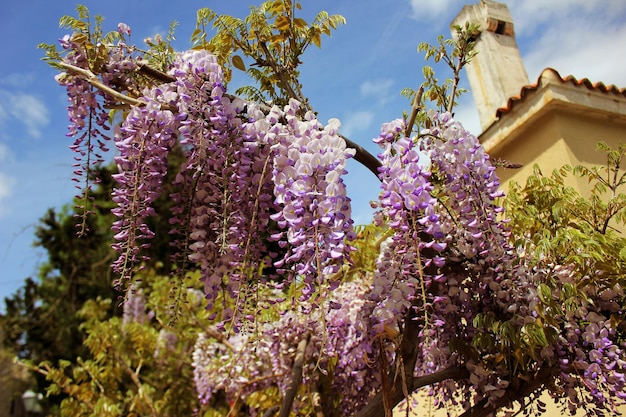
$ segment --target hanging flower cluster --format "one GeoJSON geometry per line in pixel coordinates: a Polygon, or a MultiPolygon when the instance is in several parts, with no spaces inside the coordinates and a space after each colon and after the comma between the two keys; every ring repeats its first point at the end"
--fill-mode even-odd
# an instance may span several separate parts
{"type": "MultiPolygon", "coordinates": [[[[503,393],[509,381],[497,371],[487,369],[454,351],[450,346],[474,343],[474,337],[484,330],[475,327],[474,318],[485,310],[505,313],[511,304],[527,304],[529,298],[537,298],[522,287],[516,287],[510,283],[519,279],[513,264],[513,252],[507,242],[508,233],[504,222],[497,217],[503,211],[494,201],[501,195],[495,171],[478,140],[447,114],[430,113],[430,129],[421,131],[417,138],[406,138],[404,121],[397,120],[382,127],[380,136],[373,140],[382,147],[380,172],[381,188],[377,217],[380,222],[385,221],[394,232],[382,245],[370,297],[375,304],[372,328],[374,334],[399,333],[406,323],[398,319],[411,314],[423,323],[417,335],[421,349],[416,362],[415,375],[422,376],[456,365],[462,365],[470,371],[470,379],[459,385],[442,384],[437,392],[437,403],[456,402],[452,394],[462,392],[466,399],[473,395],[477,403],[485,398],[494,403],[503,393]]],[[[479,355],[490,355],[494,352],[479,347],[479,355]]]]}
{"type": "Polygon", "coordinates": [[[142,259],[140,252],[141,247],[147,245],[146,240],[152,238],[153,234],[144,221],[155,213],[151,204],[159,197],[167,167],[168,154],[177,142],[177,121],[171,110],[162,108],[163,104],[171,100],[175,95],[171,88],[165,86],[147,91],[142,99],[147,105],[140,107],[134,107],[124,121],[115,141],[119,154],[116,158],[118,173],[112,176],[119,183],[113,194],[113,200],[118,206],[111,211],[119,218],[112,227],[118,242],[113,247],[121,254],[113,265],[114,269],[121,274],[122,279],[129,278],[133,266],[139,264],[142,259]]]}
{"type": "Polygon", "coordinates": [[[354,155],[354,150],[346,148],[345,141],[338,136],[339,122],[335,119],[328,125],[323,127],[310,111],[301,122],[297,116],[299,105],[292,99],[284,114],[286,125],[277,134],[274,149],[273,180],[275,185],[274,194],[277,202],[283,208],[271,218],[285,231],[274,236],[282,246],[288,247],[288,255],[276,265],[281,267],[285,264],[295,264],[295,273],[302,278],[306,285],[302,294],[306,299],[317,286],[337,271],[344,262],[350,248],[345,242],[354,238],[350,204],[342,178],[345,173],[346,160],[354,155]]]}
{"type": "MultiPolygon", "coordinates": [[[[239,399],[247,402],[255,392],[263,391],[270,387],[278,387],[282,396],[289,387],[295,356],[295,347],[304,339],[308,339],[303,362],[303,386],[310,387],[296,399],[295,409],[309,409],[316,401],[321,409],[332,410],[332,415],[352,415],[365,405],[373,393],[380,386],[379,373],[369,362],[376,357],[377,352],[372,350],[368,333],[369,317],[364,287],[358,283],[342,283],[324,304],[306,316],[292,311],[284,314],[277,320],[262,327],[258,333],[240,333],[229,338],[229,344],[225,345],[202,334],[197,341],[193,357],[194,379],[202,402],[209,402],[214,395],[224,391],[230,404],[239,399]]],[[[251,405],[250,415],[259,415],[262,411],[251,405]]]]}
{"type": "Polygon", "coordinates": [[[500,184],[493,165],[489,162],[489,158],[475,136],[470,133],[447,113],[433,113],[431,128],[422,132],[423,144],[432,159],[437,161],[437,169],[442,177],[441,198],[445,198],[446,212],[441,214],[441,222],[448,240],[453,240],[459,255],[469,259],[477,256],[486,257],[488,262],[496,262],[503,257],[507,247],[507,234],[503,227],[503,223],[496,218],[504,211],[494,201],[505,194],[499,188],[500,184]],[[446,214],[454,213],[454,217],[446,214]]]}
{"type": "MultiPolygon", "coordinates": [[[[269,159],[270,146],[258,138],[254,129],[242,122],[240,115],[245,104],[240,100],[231,100],[225,96],[221,70],[214,56],[204,51],[182,53],[171,72],[177,78],[176,87],[179,98],[177,103],[180,122],[181,145],[186,153],[186,159],[175,182],[181,191],[172,196],[178,204],[172,222],[187,242],[180,244],[179,250],[190,261],[199,265],[202,271],[206,294],[211,308],[219,292],[225,289],[234,298],[245,299],[245,284],[248,279],[258,278],[257,272],[270,256],[262,238],[269,234],[269,214],[276,209],[270,195],[272,189],[266,161],[269,159]],[[245,181],[252,176],[255,181],[245,181]]],[[[224,312],[224,320],[232,319],[235,312],[227,308],[224,312]]],[[[246,117],[260,116],[250,106],[246,117]]]]}
{"type": "Polygon", "coordinates": [[[443,258],[425,259],[424,264],[420,257],[420,252],[426,245],[441,250],[445,248],[445,243],[434,241],[442,237],[438,223],[439,217],[435,211],[436,199],[432,196],[433,186],[430,181],[431,158],[421,151],[413,139],[404,136],[405,125],[402,119],[383,125],[379,138],[374,139],[384,150],[379,156],[382,163],[379,176],[381,180],[381,191],[378,204],[380,210],[377,214],[378,221],[386,220],[395,233],[382,248],[371,297],[380,304],[374,315],[377,321],[375,327],[380,333],[385,326],[392,326],[399,332],[397,317],[402,317],[415,300],[416,293],[425,289],[426,282],[423,267],[434,260],[439,265],[443,258]],[[430,240],[422,241],[424,234],[428,234],[430,240]]]}
{"type": "MultiPolygon", "coordinates": [[[[111,138],[108,132],[110,128],[108,124],[108,111],[104,108],[103,99],[106,100],[106,95],[93,87],[80,76],[65,71],[55,77],[59,84],[65,87],[69,103],[67,110],[69,121],[67,136],[74,139],[73,144],[69,147],[75,154],[73,168],[74,180],[77,184],[76,188],[82,191],[79,200],[82,200],[83,220],[79,226],[79,234],[85,232],[87,227],[84,217],[92,212],[86,199],[91,187],[91,179],[89,175],[91,167],[103,162],[104,154],[109,151],[108,143],[111,138]]],[[[88,62],[86,52],[71,36],[66,35],[60,41],[62,48],[67,52],[64,58],[67,63],[79,68],[88,68],[88,62]]]]}
{"type": "MultiPolygon", "coordinates": [[[[235,302],[235,309],[223,309],[224,323],[240,315],[249,320],[259,313],[256,301],[248,299],[256,284],[273,278],[263,272],[268,268],[276,268],[281,278],[277,283],[283,285],[299,280],[306,284],[299,292],[301,301],[305,301],[333,275],[346,260],[351,248],[346,242],[353,238],[350,202],[343,183],[346,160],[354,155],[339,135],[336,120],[324,127],[310,112],[303,121],[296,117],[300,104],[293,99],[283,110],[275,107],[263,113],[257,105],[226,96],[221,69],[214,56],[206,51],[187,51],[176,56],[169,73],[173,80],[145,90],[128,112],[115,138],[118,172],[114,177],[118,184],[112,197],[118,206],[113,211],[119,218],[113,226],[119,258],[113,265],[124,280],[129,279],[133,269],[145,260],[143,253],[153,235],[146,223],[147,218],[154,215],[153,203],[161,194],[171,151],[180,145],[186,158],[174,183],[178,190],[172,197],[176,203],[171,221],[175,233],[182,237],[178,243],[178,260],[198,265],[203,272],[206,294],[211,308],[219,292],[225,290],[235,302]]],[[[133,84],[131,50],[122,44],[111,51],[111,62],[103,68],[109,71],[101,77],[112,87],[133,84]]],[[[74,117],[72,134],[83,119],[74,117]]],[[[74,59],[72,65],[84,65],[74,59]]],[[[101,105],[94,99],[93,108],[101,105]]],[[[92,107],[80,104],[80,109],[92,107]]]]}

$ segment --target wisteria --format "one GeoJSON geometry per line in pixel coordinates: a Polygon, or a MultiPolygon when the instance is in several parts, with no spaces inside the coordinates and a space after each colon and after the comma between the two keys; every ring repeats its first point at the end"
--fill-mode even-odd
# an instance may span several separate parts
{"type": "MultiPolygon", "coordinates": [[[[494,168],[475,137],[447,114],[432,113],[431,127],[412,139],[404,136],[406,127],[400,119],[382,127],[380,136],[374,140],[383,148],[381,174],[382,189],[379,204],[378,220],[386,222],[395,232],[382,247],[371,296],[376,304],[373,326],[381,332],[390,327],[399,333],[402,322],[396,320],[412,309],[423,322],[418,338],[423,348],[416,362],[415,376],[427,375],[457,364],[464,360],[450,347],[455,343],[469,343],[478,332],[471,320],[497,296],[489,282],[505,280],[503,265],[510,261],[512,252],[506,241],[507,230],[497,216],[502,210],[494,201],[500,195],[494,168]],[[483,246],[497,242],[497,246],[487,250],[483,246]],[[488,240],[483,237],[483,232],[491,233],[488,240]],[[474,278],[468,281],[467,274],[474,278]]],[[[469,360],[464,364],[471,373],[465,395],[476,395],[476,401],[486,398],[496,399],[509,382],[469,360]]],[[[452,400],[451,394],[459,388],[449,389],[444,384],[438,399],[452,400]]]]}
{"type": "MultiPolygon", "coordinates": [[[[67,108],[69,123],[67,136],[73,138],[73,142],[70,147],[75,154],[73,168],[74,176],[73,180],[77,183],[76,188],[81,190],[80,197],[83,215],[81,220],[77,225],[80,234],[85,233],[87,228],[86,217],[92,212],[88,198],[88,193],[92,187],[91,178],[89,174],[91,167],[104,162],[104,155],[108,152],[111,135],[107,132],[111,129],[108,123],[108,113],[101,99],[105,94],[94,88],[82,77],[67,73],[61,73],[55,77],[59,84],[66,88],[69,104],[67,108]]],[[[66,62],[79,68],[88,66],[86,53],[75,41],[71,36],[67,35],[61,39],[60,44],[67,53],[64,58],[66,62]]]]}
{"type": "Polygon", "coordinates": [[[354,150],[346,149],[345,141],[338,136],[339,123],[336,119],[327,126],[322,126],[310,112],[305,115],[305,122],[297,119],[298,103],[293,101],[285,113],[287,131],[278,133],[274,149],[273,174],[276,202],[282,206],[281,210],[272,217],[285,232],[274,237],[282,244],[289,246],[289,252],[283,261],[296,264],[295,273],[303,277],[307,287],[302,295],[306,295],[339,269],[350,249],[346,242],[354,238],[352,227],[350,200],[346,196],[346,190],[341,176],[346,173],[345,166],[346,160],[354,155],[354,150]]]}
{"type": "Polygon", "coordinates": [[[146,106],[133,108],[122,125],[120,133],[115,140],[119,155],[115,159],[119,172],[113,176],[119,185],[113,195],[113,200],[118,206],[113,212],[120,218],[113,226],[116,240],[120,242],[113,246],[120,252],[120,256],[113,266],[121,274],[123,279],[128,276],[133,265],[139,264],[141,260],[139,250],[153,235],[144,221],[154,213],[151,205],[159,195],[164,176],[167,170],[167,157],[170,150],[174,147],[177,137],[176,120],[172,112],[161,108],[163,104],[173,92],[156,88],[141,98],[146,102],[146,106]]]}
{"type": "MultiPolygon", "coordinates": [[[[351,415],[365,405],[372,394],[380,385],[379,373],[369,364],[377,357],[378,352],[372,349],[368,334],[369,322],[369,308],[363,294],[368,290],[356,282],[341,284],[325,304],[308,315],[289,312],[281,316],[279,320],[264,325],[257,333],[240,334],[230,338],[228,346],[203,335],[199,336],[193,359],[195,382],[201,399],[206,402],[223,390],[231,403],[239,397],[246,399],[255,393],[276,385],[282,394],[289,388],[295,348],[301,340],[308,339],[304,359],[303,385],[311,388],[301,395],[294,406],[303,410],[316,408],[331,410],[337,415],[351,415]],[[331,393],[339,393],[339,397],[332,397],[331,393]]],[[[251,415],[257,415],[261,410],[253,407],[250,411],[251,415]]]]}
{"type": "MultiPolygon", "coordinates": [[[[117,286],[130,288],[125,313],[138,304],[133,273],[146,262],[145,250],[154,234],[147,223],[166,185],[174,187],[170,220],[175,274],[200,272],[215,332],[200,333],[192,360],[199,398],[207,404],[223,394],[230,405],[244,402],[251,415],[262,415],[269,406],[254,395],[261,392],[280,405],[294,388],[298,397],[286,406],[304,415],[319,412],[326,416],[355,415],[378,401],[387,408],[405,399],[412,406],[411,392],[423,386],[436,407],[456,406],[466,410],[506,408],[544,388],[571,411],[587,402],[598,416],[613,410],[626,399],[623,286],[617,281],[601,286],[582,285],[591,275],[604,276],[599,267],[583,273],[572,264],[533,262],[514,240],[501,203],[502,194],[494,165],[477,138],[448,112],[423,112],[421,128],[413,136],[405,118],[384,124],[374,142],[382,148],[377,160],[380,195],[374,206],[375,249],[369,254],[375,267],[357,266],[353,258],[359,238],[353,225],[351,202],[344,181],[347,162],[365,150],[352,148],[341,134],[339,119],[322,123],[305,102],[290,96],[282,105],[245,100],[228,93],[228,78],[216,55],[200,48],[170,55],[162,70],[145,71],[149,58],[121,40],[107,48],[97,67],[74,36],[62,39],[64,72],[57,80],[69,91],[69,135],[76,139],[72,146],[82,157],[77,175],[93,165],[94,140],[104,152],[110,121],[106,106],[124,109],[113,139],[116,151],[114,248],[120,253],[113,266],[122,276],[117,286]],[[184,157],[170,184],[165,184],[171,155],[177,148],[184,157]],[[580,295],[575,306],[560,304],[569,285],[580,295]],[[432,377],[454,371],[455,377],[432,377]],[[292,372],[301,365],[300,381],[292,372]]],[[[130,26],[119,24],[119,36],[131,36],[130,26]]]]}
{"type": "Polygon", "coordinates": [[[139,98],[141,105],[131,108],[114,140],[119,154],[115,159],[119,173],[114,176],[118,184],[113,197],[118,206],[113,212],[120,218],[114,225],[115,238],[120,242],[114,245],[121,255],[113,265],[124,280],[129,279],[133,269],[143,261],[141,253],[153,234],[145,220],[154,213],[152,204],[161,193],[169,154],[175,146],[181,146],[188,157],[175,181],[181,191],[171,196],[184,208],[176,208],[172,222],[177,233],[187,235],[180,249],[203,270],[207,297],[211,303],[225,287],[236,302],[236,310],[223,310],[224,323],[238,314],[258,314],[247,310],[248,281],[268,278],[258,275],[264,266],[275,265],[286,276],[281,281],[288,284],[297,276],[305,277],[306,287],[300,291],[300,298],[305,301],[337,271],[351,249],[345,241],[353,238],[350,204],[342,179],[346,161],[353,153],[339,136],[337,122],[324,126],[311,114],[302,122],[295,116],[300,104],[294,100],[284,109],[274,108],[266,116],[252,105],[226,97],[220,68],[212,55],[202,50],[180,54],[169,73],[177,80],[148,89],[139,98]],[[275,242],[283,253],[272,252],[267,242],[275,242]]]}

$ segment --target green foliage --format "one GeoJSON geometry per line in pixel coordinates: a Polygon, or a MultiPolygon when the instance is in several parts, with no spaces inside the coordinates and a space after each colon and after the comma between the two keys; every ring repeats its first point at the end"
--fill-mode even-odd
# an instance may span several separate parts
{"type": "MultiPolygon", "coordinates": [[[[87,358],[90,354],[87,346],[83,345],[85,333],[79,328],[84,319],[77,314],[85,303],[99,298],[117,300],[120,295],[114,288],[113,284],[117,277],[109,266],[117,254],[111,247],[113,240],[111,226],[114,219],[110,209],[115,205],[110,198],[114,182],[112,167],[97,167],[92,174],[100,179],[98,187],[94,187],[88,194],[92,215],[86,217],[86,231],[80,237],[76,235],[76,218],[79,214],[79,209],[67,207],[61,214],[49,209],[36,230],[37,240],[36,244],[46,250],[49,259],[41,265],[37,278],[27,278],[22,287],[13,295],[5,299],[6,312],[0,323],[4,336],[4,344],[21,358],[37,363],[44,361],[55,363],[60,360],[75,361],[78,357],[87,358]]],[[[167,275],[174,267],[169,257],[171,235],[167,217],[172,202],[169,196],[171,190],[167,190],[156,205],[157,215],[150,220],[150,227],[158,234],[147,251],[153,261],[146,265],[167,275]]],[[[114,302],[99,310],[103,319],[122,314],[118,304],[114,302]]],[[[176,175],[180,166],[180,150],[176,150],[170,159],[170,175],[176,175]]],[[[41,377],[38,382],[41,392],[47,384],[41,377]]],[[[172,307],[173,301],[166,300],[161,304],[172,307]]],[[[53,397],[53,402],[60,400],[53,397]]]]}
{"type": "Polygon", "coordinates": [[[227,80],[231,78],[232,67],[244,71],[256,82],[257,86],[247,86],[240,89],[235,93],[264,104],[270,102],[282,106],[291,98],[299,99],[308,109],[308,100],[303,94],[298,78],[299,74],[298,68],[301,63],[301,57],[311,44],[321,48],[321,35],[330,36],[332,30],[345,23],[345,18],[339,15],[330,15],[324,11],[319,12],[310,24],[303,19],[296,16],[295,11],[301,9],[300,1],[284,0],[265,1],[258,7],[252,7],[248,17],[241,19],[226,15],[218,15],[212,10],[206,8],[198,10],[196,28],[191,38],[194,49],[206,49],[213,53],[225,70],[227,80]],[[212,38],[208,39],[207,30],[210,23],[217,32],[212,38]],[[247,66],[242,55],[249,62],[247,66]]]}
{"type": "MultiPolygon", "coordinates": [[[[537,323],[541,325],[548,341],[556,336],[563,318],[592,303],[592,295],[610,299],[623,307],[621,311],[607,313],[616,328],[621,329],[621,338],[626,337],[626,318],[624,314],[625,298],[617,299],[611,295],[615,290],[626,286],[626,239],[623,235],[626,225],[624,210],[626,206],[626,196],[622,191],[626,182],[622,162],[626,146],[621,145],[615,150],[600,142],[597,150],[607,153],[607,162],[604,167],[566,166],[552,172],[551,176],[544,176],[537,165],[523,187],[513,182],[504,203],[511,221],[513,243],[518,252],[528,261],[528,265],[544,271],[543,281],[538,284],[537,295],[539,302],[536,308],[538,316],[537,323]],[[588,181],[592,188],[587,198],[565,184],[569,174],[588,181]]],[[[537,328],[536,342],[544,340],[537,328]]],[[[539,349],[542,343],[534,343],[539,349]]]]}
{"type": "Polygon", "coordinates": [[[350,243],[357,249],[353,253],[351,259],[351,264],[344,267],[344,280],[364,279],[363,277],[374,273],[377,259],[380,253],[380,246],[383,241],[390,236],[389,228],[372,224],[355,226],[355,231],[357,234],[357,239],[350,243]]]}
{"type": "Polygon", "coordinates": [[[169,27],[165,40],[158,34],[151,38],[144,39],[146,43],[149,47],[149,49],[146,53],[148,64],[152,67],[164,71],[170,66],[173,56],[175,52],[171,44],[175,39],[174,32],[179,23],[176,21],[172,21],[169,27]]]}
{"type": "MultiPolygon", "coordinates": [[[[87,335],[84,344],[88,352],[84,358],[79,357],[74,360],[45,361],[31,368],[46,377],[48,384],[47,395],[64,397],[59,410],[59,415],[76,417],[99,416],[114,417],[125,416],[201,415],[205,417],[232,415],[246,415],[247,408],[266,409],[281,405],[282,395],[276,386],[261,390],[233,404],[227,404],[223,397],[215,396],[208,405],[200,404],[194,384],[191,363],[199,331],[220,340],[224,337],[213,328],[213,323],[209,316],[215,310],[207,311],[198,274],[189,274],[181,284],[187,293],[176,321],[171,321],[170,302],[171,278],[147,269],[139,277],[142,285],[134,294],[145,300],[145,309],[141,309],[129,320],[126,309],[123,317],[110,317],[108,311],[114,301],[98,297],[88,300],[77,314],[81,330],[87,335]]],[[[355,268],[346,272],[348,277],[370,272],[377,245],[386,235],[376,226],[365,226],[360,228],[355,245],[369,252],[371,257],[355,259],[355,268]]],[[[302,386],[299,394],[300,398],[308,398],[311,394],[302,386]]],[[[229,361],[237,361],[237,355],[224,360],[224,367],[233,366],[229,361]]],[[[299,415],[309,415],[313,406],[299,410],[299,415]]],[[[264,306],[268,314],[278,315],[268,306],[264,306]]]]}
{"type": "Polygon", "coordinates": [[[623,144],[616,149],[610,149],[605,143],[600,143],[597,149],[607,153],[607,162],[604,167],[566,166],[554,171],[550,177],[544,176],[538,166],[534,167],[533,175],[528,178],[525,187],[512,183],[505,203],[512,221],[513,235],[518,237],[514,246],[526,253],[538,262],[549,262],[565,265],[576,264],[584,275],[595,272],[592,268],[599,267],[609,275],[621,276],[626,272],[622,248],[624,243],[622,232],[626,223],[626,195],[621,192],[626,181],[621,165],[626,148],[623,144]],[[590,185],[590,195],[586,198],[564,183],[568,175],[573,175],[587,180],[590,185]]]}
{"type": "Polygon", "coordinates": [[[92,21],[87,8],[82,5],[77,5],[76,9],[78,14],[78,19],[71,16],[63,16],[60,20],[59,27],[73,30],[72,41],[78,44],[83,45],[87,53],[90,68],[98,71],[105,62],[108,56],[108,50],[107,45],[111,44],[122,38],[118,31],[111,31],[105,34],[102,30],[103,17],[98,15],[92,21]]]}
{"type": "MultiPolygon", "coordinates": [[[[103,16],[97,15],[92,19],[86,6],[78,4],[76,8],[78,17],[66,15],[60,18],[59,24],[61,28],[66,28],[72,30],[71,41],[84,47],[88,61],[89,70],[96,76],[103,71],[103,66],[107,59],[110,47],[120,41],[129,42],[117,31],[103,32],[102,27],[104,20],[103,16]]],[[[159,33],[152,38],[145,39],[148,49],[144,50],[134,47],[137,54],[141,54],[150,67],[159,70],[163,70],[169,67],[175,52],[171,44],[175,39],[174,32],[179,22],[173,21],[170,25],[165,41],[159,33]]],[[[42,43],[37,46],[45,51],[45,55],[43,59],[51,65],[59,67],[59,63],[62,59],[62,55],[67,52],[58,50],[56,45],[42,43]]],[[[141,93],[141,86],[149,84],[152,79],[141,72],[140,68],[132,78],[137,87],[129,88],[131,83],[125,86],[129,97],[138,97],[141,93]]],[[[67,68],[60,67],[63,71],[67,68]]]]}
{"type": "MultiPolygon", "coordinates": [[[[531,268],[537,272],[536,293],[529,290],[528,296],[537,300],[529,304],[537,316],[534,321],[522,321],[514,311],[510,315],[497,317],[491,312],[480,313],[473,319],[473,326],[483,330],[474,336],[471,346],[461,346],[455,341],[452,348],[475,361],[480,360],[485,369],[499,369],[508,374],[532,378],[536,363],[543,363],[542,349],[553,343],[567,330],[562,327],[568,318],[586,310],[598,297],[614,301],[621,309],[605,312],[619,332],[622,340],[626,337],[625,297],[618,299],[614,297],[626,284],[626,240],[621,233],[626,225],[623,215],[624,195],[620,193],[625,182],[621,162],[626,148],[622,145],[615,150],[600,142],[598,149],[607,153],[607,164],[603,167],[565,166],[546,177],[536,165],[524,187],[512,182],[504,203],[510,222],[512,243],[521,256],[516,267],[531,268]],[[590,196],[585,197],[566,184],[567,175],[574,175],[588,180],[591,186],[590,196]],[[480,359],[477,351],[492,352],[480,359]]],[[[493,288],[498,291],[500,284],[493,282],[493,288]]]]}
{"type": "Polygon", "coordinates": [[[456,103],[455,101],[463,91],[457,89],[460,78],[460,72],[463,67],[469,63],[476,53],[474,50],[475,40],[475,35],[478,29],[476,24],[467,23],[464,27],[457,25],[455,27],[456,35],[454,39],[445,39],[440,35],[437,39],[437,45],[431,45],[427,43],[420,43],[418,46],[418,52],[425,52],[425,60],[433,59],[435,63],[443,62],[452,70],[453,78],[447,79],[442,85],[435,77],[435,73],[432,67],[428,66],[424,66],[422,70],[424,77],[426,81],[423,83],[425,98],[433,102],[442,110],[451,112],[456,103]]]}
{"type": "MultiPolygon", "coordinates": [[[[78,358],[74,361],[60,360],[55,366],[46,361],[34,369],[45,375],[50,383],[47,394],[54,395],[65,394],[66,398],[61,402],[60,415],[76,417],[83,416],[170,416],[202,414],[205,407],[199,403],[194,386],[191,363],[193,350],[198,331],[209,326],[208,313],[203,307],[203,295],[197,290],[193,290],[199,286],[197,277],[188,277],[185,283],[191,294],[183,312],[174,326],[169,325],[169,312],[167,306],[169,294],[169,278],[145,271],[143,275],[143,285],[141,294],[145,295],[146,309],[139,313],[145,315],[130,320],[117,317],[108,318],[107,311],[113,302],[100,297],[87,301],[78,314],[83,322],[81,327],[86,333],[85,346],[88,350],[90,359],[78,358]]],[[[217,410],[221,406],[214,404],[217,410]]]]}
{"type": "Polygon", "coordinates": [[[620,192],[626,182],[626,173],[620,170],[626,151],[626,145],[621,145],[616,149],[612,149],[605,142],[600,142],[597,149],[607,153],[607,161],[604,167],[594,167],[578,166],[570,170],[577,176],[586,177],[593,186],[589,200],[579,199],[576,214],[579,218],[593,227],[595,231],[605,234],[613,222],[621,225],[626,223],[626,194],[620,192]]]}
{"type": "Polygon", "coordinates": [[[411,130],[415,127],[424,126],[427,122],[428,118],[425,111],[427,101],[433,102],[441,111],[452,112],[457,103],[457,98],[467,91],[458,87],[462,70],[476,54],[474,50],[475,42],[475,34],[478,29],[477,25],[468,23],[463,27],[455,25],[456,35],[453,39],[445,39],[441,34],[437,39],[437,45],[433,45],[423,42],[418,45],[418,52],[425,52],[426,61],[433,59],[435,63],[444,62],[452,71],[452,78],[448,78],[442,83],[436,78],[434,69],[426,64],[421,70],[425,80],[417,91],[407,87],[401,91],[401,95],[411,100],[413,109],[412,114],[408,119],[406,136],[409,136],[411,130]]]}

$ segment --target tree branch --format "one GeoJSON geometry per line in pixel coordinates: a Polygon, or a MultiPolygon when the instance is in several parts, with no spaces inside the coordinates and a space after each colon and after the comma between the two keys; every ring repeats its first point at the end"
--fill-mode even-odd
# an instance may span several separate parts
{"type": "MultiPolygon", "coordinates": [[[[450,379],[457,380],[469,377],[469,373],[466,369],[453,366],[431,374],[412,378],[411,393],[423,387],[450,379]]],[[[383,397],[382,392],[378,392],[372,399],[365,408],[362,409],[357,415],[357,417],[384,417],[383,397]]],[[[394,392],[392,405],[394,407],[404,399],[404,394],[397,383],[394,392]]]]}
{"type": "Polygon", "coordinates": [[[291,382],[284,397],[279,416],[277,417],[288,417],[291,412],[292,405],[302,380],[303,364],[305,357],[305,351],[310,338],[310,334],[307,334],[299,343],[296,352],[292,373],[291,382]]]}
{"type": "Polygon", "coordinates": [[[347,147],[357,150],[356,151],[354,158],[356,161],[360,163],[364,166],[378,178],[379,173],[378,168],[381,167],[381,163],[379,159],[367,151],[366,149],[352,141],[343,135],[339,134],[340,137],[345,140],[347,147]]]}
{"type": "Polygon", "coordinates": [[[147,61],[141,61],[139,66],[138,71],[151,78],[155,80],[160,81],[164,83],[168,83],[176,81],[176,78],[164,72],[158,70],[149,66],[147,61]]]}
{"type": "Polygon", "coordinates": [[[405,136],[410,137],[417,115],[421,107],[421,103],[424,90],[424,86],[421,85],[413,100],[412,111],[408,122],[405,129],[405,136]]]}
{"type": "Polygon", "coordinates": [[[147,395],[138,376],[142,363],[139,364],[136,371],[133,371],[120,355],[115,352],[114,356],[116,360],[121,366],[126,373],[131,379],[137,388],[137,396],[147,405],[151,412],[152,417],[157,417],[158,413],[154,405],[151,397],[147,395]]]}
{"type": "Polygon", "coordinates": [[[276,405],[275,405],[271,407],[264,412],[263,417],[273,417],[275,414],[280,408],[280,406],[276,405]]]}
{"type": "MultiPolygon", "coordinates": [[[[414,373],[418,355],[420,349],[419,339],[415,336],[419,334],[421,323],[417,316],[416,308],[410,308],[407,312],[404,322],[404,327],[400,344],[397,355],[402,356],[396,359],[394,365],[388,373],[388,380],[395,381],[391,389],[390,408],[394,407],[414,391],[424,386],[448,379],[461,379],[469,375],[467,370],[455,366],[444,369],[433,374],[415,378],[414,373]]],[[[361,417],[385,417],[384,391],[379,391],[372,399],[356,416],[361,417]]]]}
{"type": "Polygon", "coordinates": [[[143,101],[127,96],[107,86],[100,81],[94,73],[89,70],[78,67],[62,62],[58,62],[57,65],[69,72],[80,76],[87,82],[94,87],[107,94],[124,103],[134,106],[146,106],[143,101]]]}
{"type": "Polygon", "coordinates": [[[278,64],[273,58],[265,42],[259,42],[259,46],[260,46],[264,53],[266,58],[266,62],[271,68],[274,72],[278,76],[283,89],[290,97],[298,100],[304,104],[304,98],[298,96],[285,76],[285,72],[283,67],[278,64]]]}
{"type": "Polygon", "coordinates": [[[22,366],[29,370],[39,373],[45,376],[47,380],[57,384],[62,391],[70,397],[73,398],[80,403],[84,405],[93,413],[95,410],[95,404],[88,400],[86,395],[77,396],[73,394],[73,390],[71,388],[76,385],[72,385],[71,380],[67,381],[60,381],[56,378],[52,379],[49,379],[49,375],[52,370],[49,364],[43,364],[43,368],[41,367],[42,365],[36,367],[31,365],[26,364],[16,359],[15,363],[20,366],[22,366]]]}

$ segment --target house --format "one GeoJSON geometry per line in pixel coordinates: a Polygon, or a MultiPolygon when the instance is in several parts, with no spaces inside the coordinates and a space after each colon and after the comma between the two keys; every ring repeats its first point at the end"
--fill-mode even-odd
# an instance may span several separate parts
{"type": "MultiPolygon", "coordinates": [[[[545,175],[565,164],[594,166],[606,164],[605,153],[595,151],[597,142],[603,141],[615,148],[620,141],[626,144],[626,89],[562,75],[556,69],[548,68],[544,69],[534,83],[530,83],[516,43],[512,17],[506,5],[490,0],[482,0],[477,4],[464,6],[450,25],[464,25],[467,21],[480,24],[480,29],[476,36],[476,48],[477,54],[466,68],[471,90],[477,106],[482,130],[479,139],[492,158],[523,164],[521,169],[497,168],[505,190],[509,181],[514,180],[522,185],[532,172],[534,164],[538,164],[545,175]]],[[[570,178],[568,183],[584,195],[589,188],[587,181],[570,178]]]]}

